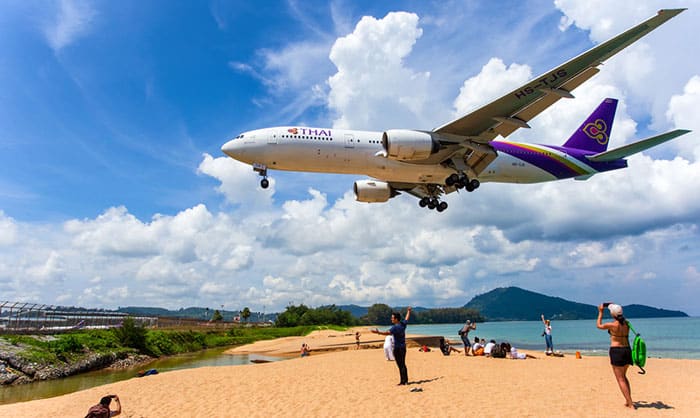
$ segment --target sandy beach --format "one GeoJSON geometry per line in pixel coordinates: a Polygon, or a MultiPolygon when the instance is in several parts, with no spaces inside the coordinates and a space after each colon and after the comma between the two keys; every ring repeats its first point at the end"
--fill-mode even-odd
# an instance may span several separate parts
{"type": "Polygon", "coordinates": [[[80,417],[105,394],[116,393],[121,397],[124,417],[354,417],[381,416],[385,417],[428,416],[460,417],[469,415],[490,416],[651,416],[680,417],[699,416],[700,406],[700,360],[648,359],[647,375],[641,376],[632,369],[628,372],[637,411],[626,409],[606,357],[556,358],[533,352],[537,359],[519,360],[466,357],[456,354],[445,358],[437,349],[427,353],[419,352],[417,347],[409,348],[407,358],[410,386],[395,386],[399,378],[394,362],[386,361],[380,348],[364,348],[364,345],[380,347],[381,338],[362,329],[362,349],[355,349],[354,332],[319,331],[308,336],[260,342],[230,350],[237,353],[296,356],[302,341],[311,344],[312,356],[271,363],[180,370],[124,381],[53,398],[0,406],[0,417],[50,416],[55,417],[80,417]]]}

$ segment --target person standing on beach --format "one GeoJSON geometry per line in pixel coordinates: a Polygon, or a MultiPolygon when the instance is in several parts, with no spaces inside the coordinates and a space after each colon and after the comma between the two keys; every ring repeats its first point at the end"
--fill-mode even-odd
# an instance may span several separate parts
{"type": "Polygon", "coordinates": [[[117,395],[109,395],[102,397],[99,403],[91,407],[88,411],[86,418],[107,418],[116,416],[122,413],[121,406],[119,398],[117,395]],[[114,399],[118,408],[114,411],[110,410],[110,404],[113,398],[114,399]]]}
{"type": "Polygon", "coordinates": [[[554,354],[553,344],[552,337],[552,329],[550,320],[544,318],[544,314],[542,314],[541,319],[544,325],[544,329],[543,334],[545,338],[546,346],[546,354],[549,355],[554,354]]]}
{"type": "Polygon", "coordinates": [[[629,327],[626,320],[623,315],[622,306],[615,304],[601,304],[598,308],[598,315],[596,325],[598,329],[607,330],[610,336],[610,344],[609,355],[612,368],[619,387],[626,401],[625,407],[634,408],[634,404],[631,397],[631,387],[626,375],[628,367],[633,364],[631,350],[628,339],[629,335],[629,327]],[[602,323],[603,309],[607,306],[611,316],[615,321],[606,323],[602,323]]]}
{"type": "Polygon", "coordinates": [[[412,308],[409,306],[404,320],[402,320],[399,312],[393,312],[391,317],[392,327],[387,331],[380,331],[376,328],[371,332],[381,335],[392,335],[394,338],[394,349],[393,353],[395,358],[396,363],[400,373],[400,381],[398,385],[408,385],[408,380],[407,369],[405,361],[406,351],[405,332],[412,308]]]}
{"type": "Polygon", "coordinates": [[[468,319],[465,324],[459,332],[460,338],[464,344],[465,356],[467,356],[471,348],[471,344],[468,336],[470,331],[476,329],[476,322],[473,323],[468,319]]]}

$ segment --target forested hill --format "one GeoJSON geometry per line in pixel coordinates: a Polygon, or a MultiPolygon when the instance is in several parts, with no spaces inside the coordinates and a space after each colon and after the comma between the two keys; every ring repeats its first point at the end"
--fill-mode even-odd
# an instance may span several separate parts
{"type": "MultiPolygon", "coordinates": [[[[498,288],[484,294],[476,296],[463,307],[477,310],[489,321],[522,320],[539,320],[542,313],[549,319],[595,319],[597,315],[597,306],[570,301],[557,297],[549,296],[515,287],[498,288]]],[[[688,317],[686,313],[679,311],[674,311],[633,304],[623,307],[625,318],[672,317],[688,317]]]]}

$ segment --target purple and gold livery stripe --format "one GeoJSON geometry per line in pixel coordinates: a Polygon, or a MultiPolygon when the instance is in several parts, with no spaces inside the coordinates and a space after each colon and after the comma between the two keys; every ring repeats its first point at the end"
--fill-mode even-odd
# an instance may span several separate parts
{"type": "Polygon", "coordinates": [[[557,149],[539,145],[509,142],[510,141],[494,141],[490,144],[498,151],[508,154],[543,170],[560,179],[592,174],[598,172],[594,168],[580,160],[567,155],[565,152],[557,149]]]}

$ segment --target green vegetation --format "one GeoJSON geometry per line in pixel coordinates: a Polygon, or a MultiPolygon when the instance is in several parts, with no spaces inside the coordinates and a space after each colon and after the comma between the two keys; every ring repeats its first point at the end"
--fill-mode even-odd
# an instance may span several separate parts
{"type": "Polygon", "coordinates": [[[316,326],[301,326],[281,328],[265,327],[261,328],[251,327],[235,327],[228,330],[209,330],[205,331],[185,330],[176,331],[166,330],[149,330],[139,326],[130,318],[125,320],[122,327],[109,330],[87,330],[54,336],[20,336],[8,335],[0,337],[13,345],[24,348],[17,354],[26,360],[44,365],[56,365],[78,361],[90,354],[116,353],[119,357],[131,353],[139,353],[154,356],[172,355],[200,350],[208,348],[251,343],[257,341],[292,336],[303,336],[320,327],[316,326]]]}
{"type": "Polygon", "coordinates": [[[243,321],[247,322],[249,317],[251,316],[251,312],[249,308],[247,307],[245,307],[241,312],[241,317],[245,320],[243,321]]]}
{"type": "Polygon", "coordinates": [[[284,312],[278,315],[275,324],[278,327],[288,327],[318,325],[326,325],[349,326],[358,325],[359,321],[353,317],[351,313],[340,309],[333,305],[316,308],[310,308],[302,304],[298,306],[292,305],[288,306],[284,312]]]}

